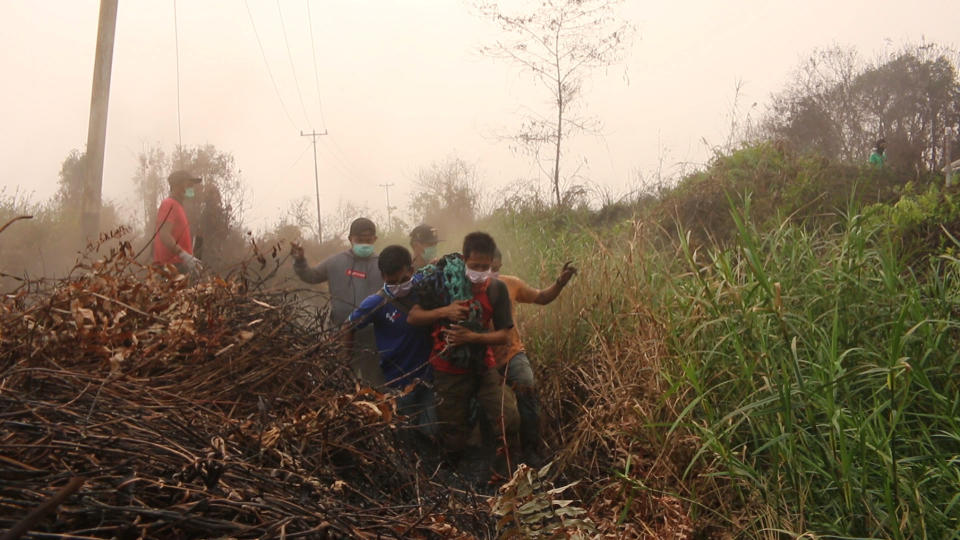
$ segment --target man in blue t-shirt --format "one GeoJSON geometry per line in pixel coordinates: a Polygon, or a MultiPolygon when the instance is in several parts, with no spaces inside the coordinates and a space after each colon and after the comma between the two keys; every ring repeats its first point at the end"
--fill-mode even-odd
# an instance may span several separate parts
{"type": "MultiPolygon", "coordinates": [[[[397,399],[398,412],[407,417],[424,433],[432,437],[436,432],[436,417],[432,385],[433,373],[428,359],[433,345],[430,326],[413,326],[407,323],[407,315],[411,307],[417,303],[416,295],[413,291],[414,281],[411,253],[403,246],[393,245],[384,249],[379,255],[378,266],[385,285],[382,289],[366,298],[348,319],[357,328],[362,328],[372,323],[380,359],[380,366],[387,386],[405,393],[397,399]]],[[[458,311],[450,315],[459,315],[459,305],[447,309],[458,311]]]]}

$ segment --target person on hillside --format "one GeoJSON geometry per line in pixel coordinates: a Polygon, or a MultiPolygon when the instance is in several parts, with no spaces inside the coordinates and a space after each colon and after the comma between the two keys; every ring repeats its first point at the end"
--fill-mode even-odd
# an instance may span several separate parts
{"type": "MultiPolygon", "coordinates": [[[[425,326],[411,326],[407,320],[408,314],[419,298],[414,290],[414,270],[410,253],[404,246],[392,245],[385,248],[379,255],[378,266],[384,283],[383,288],[366,298],[348,319],[359,329],[372,323],[380,356],[380,367],[387,386],[402,393],[397,400],[398,413],[410,418],[413,425],[417,426],[421,433],[432,438],[436,433],[436,418],[434,392],[432,387],[433,373],[429,358],[433,345],[431,329],[425,326]]],[[[466,315],[467,307],[452,304],[440,310],[438,315],[457,320],[466,315]]]]}
{"type": "Polygon", "coordinates": [[[428,264],[437,258],[437,247],[439,240],[437,229],[427,224],[421,224],[414,228],[410,234],[410,245],[413,252],[413,256],[412,263],[414,268],[418,269],[428,264]]]}
{"type": "Polygon", "coordinates": [[[168,177],[169,196],[163,200],[158,209],[156,224],[156,240],[153,245],[153,261],[155,265],[173,264],[181,274],[196,274],[202,267],[200,262],[193,254],[193,243],[188,219],[183,206],[184,200],[195,198],[195,186],[203,180],[184,170],[173,171],[168,177]]]}
{"type": "Polygon", "coordinates": [[[883,137],[876,142],[874,149],[869,157],[869,164],[876,168],[880,169],[884,167],[886,159],[885,148],[886,150],[886,142],[883,137]]]}
{"type": "MultiPolygon", "coordinates": [[[[460,305],[468,308],[454,319],[439,309],[426,309],[424,294],[411,309],[407,319],[410,324],[434,326],[434,340],[429,362],[433,367],[437,398],[438,440],[449,462],[458,461],[461,456],[476,456],[466,460],[470,473],[489,476],[488,460],[479,448],[468,449],[470,403],[472,398],[478,402],[497,433],[502,435],[505,446],[503,457],[512,464],[508,455],[519,450],[519,418],[516,407],[516,400],[511,389],[503,386],[503,381],[496,369],[492,346],[508,344],[513,326],[509,294],[505,285],[494,277],[491,268],[496,248],[495,240],[488,233],[474,232],[464,237],[462,255],[455,254],[444,256],[436,265],[443,263],[442,275],[450,300],[445,305],[460,305]]],[[[434,264],[420,272],[429,272],[434,264]]]]}
{"type": "MultiPolygon", "coordinates": [[[[531,365],[518,331],[515,325],[510,331],[512,340],[506,345],[501,345],[493,348],[497,368],[506,378],[507,385],[513,389],[516,397],[520,421],[520,435],[524,462],[533,467],[542,466],[542,460],[538,452],[540,442],[539,429],[539,407],[535,391],[536,385],[531,365]]],[[[516,276],[499,274],[502,267],[502,253],[497,249],[491,267],[495,275],[507,288],[511,302],[511,310],[520,303],[547,305],[556,299],[573,276],[577,273],[577,269],[568,262],[563,267],[554,283],[546,289],[535,289],[516,276]]]]}
{"type": "MultiPolygon", "coordinates": [[[[378,267],[378,258],[373,247],[377,239],[375,225],[370,219],[359,217],[351,223],[348,239],[351,245],[350,249],[331,256],[314,267],[308,266],[302,245],[295,243],[291,244],[291,255],[294,260],[293,268],[302,281],[313,284],[328,282],[331,299],[331,322],[335,325],[342,325],[350,315],[363,301],[382,287],[383,283],[378,267]]],[[[379,368],[374,335],[371,327],[356,332],[351,353],[351,364],[358,375],[368,384],[379,385],[384,381],[379,368]]]]}

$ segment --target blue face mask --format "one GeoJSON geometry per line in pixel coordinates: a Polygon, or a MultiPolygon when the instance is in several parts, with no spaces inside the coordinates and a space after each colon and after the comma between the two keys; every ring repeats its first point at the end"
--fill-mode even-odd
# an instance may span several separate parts
{"type": "Polygon", "coordinates": [[[437,253],[437,248],[434,244],[433,246],[428,246],[424,248],[423,255],[424,260],[428,262],[432,261],[436,259],[437,253]]]}
{"type": "Polygon", "coordinates": [[[186,198],[191,199],[195,197],[195,189],[192,187],[187,187],[185,191],[185,196],[186,198]]]}
{"type": "Polygon", "coordinates": [[[353,244],[352,249],[353,253],[358,257],[363,258],[368,258],[374,254],[374,246],[371,244],[353,244]]]}

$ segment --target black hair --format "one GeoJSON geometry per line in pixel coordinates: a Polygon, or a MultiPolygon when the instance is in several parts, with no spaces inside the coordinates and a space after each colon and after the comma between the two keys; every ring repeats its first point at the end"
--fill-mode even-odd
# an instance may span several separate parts
{"type": "Polygon", "coordinates": [[[382,250],[378,259],[378,267],[382,274],[393,274],[403,270],[408,267],[412,267],[412,258],[408,249],[400,245],[390,245],[382,250]]]}
{"type": "Polygon", "coordinates": [[[476,253],[488,255],[493,258],[498,249],[492,236],[484,232],[473,232],[465,236],[462,249],[462,254],[465,259],[470,257],[471,253],[476,253]]]}
{"type": "Polygon", "coordinates": [[[376,226],[370,219],[363,217],[354,219],[350,226],[349,236],[358,236],[365,233],[376,234],[376,226]]]}
{"type": "Polygon", "coordinates": [[[495,260],[500,259],[502,262],[502,254],[499,248],[496,248],[494,252],[493,259],[495,260]]]}

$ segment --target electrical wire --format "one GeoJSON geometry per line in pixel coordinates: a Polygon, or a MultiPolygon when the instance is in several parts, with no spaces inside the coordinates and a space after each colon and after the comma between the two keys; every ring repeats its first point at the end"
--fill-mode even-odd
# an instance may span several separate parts
{"type": "Polygon", "coordinates": [[[295,167],[311,147],[313,142],[307,142],[304,148],[300,154],[287,170],[287,173],[295,167]]]}
{"type": "Polygon", "coordinates": [[[308,18],[308,26],[310,31],[311,47],[317,96],[319,107],[321,126],[326,131],[326,126],[320,89],[317,63],[316,58],[316,48],[314,40],[313,21],[310,6],[310,0],[305,0],[308,18]]]}
{"type": "Polygon", "coordinates": [[[346,177],[355,183],[360,184],[367,184],[370,183],[363,179],[363,175],[359,174],[355,168],[340,154],[335,150],[335,143],[329,136],[320,140],[328,151],[329,156],[333,158],[330,162],[336,166],[346,177]]]}
{"type": "Polygon", "coordinates": [[[252,14],[250,10],[248,1],[244,0],[249,19],[250,21],[268,73],[281,106],[290,124],[294,130],[298,129],[283,100],[278,86],[271,70],[254,21],[252,14]]]}
{"type": "Polygon", "coordinates": [[[288,57],[291,67],[297,93],[303,113],[308,125],[312,126],[312,123],[307,113],[295,68],[295,64],[292,56],[281,8],[280,1],[277,0],[276,3],[280,19],[281,27],[288,57]]]}

